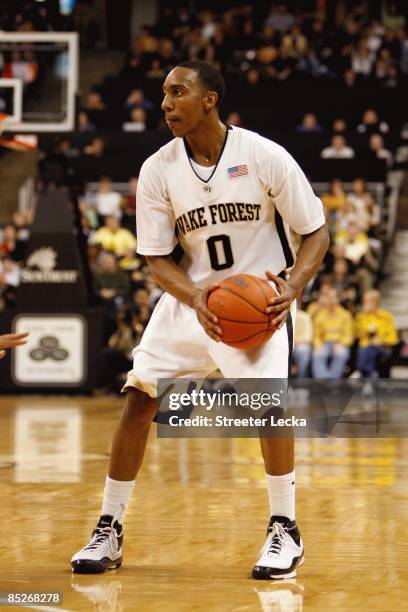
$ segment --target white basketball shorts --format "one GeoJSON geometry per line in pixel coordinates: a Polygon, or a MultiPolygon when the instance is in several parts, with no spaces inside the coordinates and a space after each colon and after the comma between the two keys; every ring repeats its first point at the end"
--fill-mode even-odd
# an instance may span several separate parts
{"type": "Polygon", "coordinates": [[[218,368],[224,378],[287,378],[289,373],[289,361],[291,356],[293,339],[292,329],[296,306],[294,301],[292,305],[291,314],[283,327],[275,332],[271,339],[258,349],[242,350],[227,346],[221,342],[217,343],[208,336],[198,321],[195,311],[165,292],[160,299],[150,319],[140,343],[133,351],[133,369],[129,372],[123,391],[133,387],[140,389],[153,398],[157,397],[157,378],[204,378],[218,368]]]}

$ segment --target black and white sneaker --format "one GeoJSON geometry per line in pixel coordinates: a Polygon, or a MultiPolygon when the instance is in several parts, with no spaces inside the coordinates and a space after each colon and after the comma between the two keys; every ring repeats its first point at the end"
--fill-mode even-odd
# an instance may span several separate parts
{"type": "Polygon", "coordinates": [[[121,566],[122,560],[123,532],[122,525],[119,523],[116,516],[102,515],[93,533],[89,544],[75,554],[71,560],[72,572],[78,574],[91,574],[102,573],[108,570],[115,569],[121,566]]]}
{"type": "Polygon", "coordinates": [[[296,568],[304,562],[304,549],[301,537],[295,521],[290,521],[287,517],[279,516],[272,516],[268,527],[266,540],[260,552],[259,558],[252,572],[252,577],[256,579],[276,579],[291,578],[296,576],[296,568]]]}

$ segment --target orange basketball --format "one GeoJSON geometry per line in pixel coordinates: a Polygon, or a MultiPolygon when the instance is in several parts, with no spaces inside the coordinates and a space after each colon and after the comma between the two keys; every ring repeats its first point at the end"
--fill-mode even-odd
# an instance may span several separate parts
{"type": "Polygon", "coordinates": [[[238,274],[230,277],[219,283],[219,287],[210,293],[207,302],[209,310],[218,317],[218,323],[222,330],[222,341],[226,344],[235,348],[244,349],[252,349],[260,346],[270,339],[276,329],[274,322],[275,313],[265,314],[265,309],[268,305],[268,300],[277,296],[275,290],[264,280],[255,276],[246,274],[238,274]]]}

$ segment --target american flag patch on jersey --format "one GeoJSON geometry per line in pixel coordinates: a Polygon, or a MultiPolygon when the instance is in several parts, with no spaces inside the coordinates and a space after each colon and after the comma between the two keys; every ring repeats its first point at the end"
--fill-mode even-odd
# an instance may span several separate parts
{"type": "Polygon", "coordinates": [[[227,169],[228,174],[229,178],[235,178],[241,176],[248,175],[248,168],[246,164],[239,164],[241,165],[234,166],[227,169]]]}

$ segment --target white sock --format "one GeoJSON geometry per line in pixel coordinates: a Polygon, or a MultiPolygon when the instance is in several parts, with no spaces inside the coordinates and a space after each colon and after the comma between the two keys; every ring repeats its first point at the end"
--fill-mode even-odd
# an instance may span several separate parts
{"type": "Polygon", "coordinates": [[[285,475],[277,476],[266,474],[271,517],[272,515],[285,516],[291,520],[295,520],[295,470],[285,475]]]}
{"type": "Polygon", "coordinates": [[[112,479],[107,475],[105,487],[101,514],[114,516],[115,513],[118,509],[119,505],[123,505],[123,509],[118,518],[119,523],[122,523],[124,515],[130,500],[135,481],[120,481],[112,479]]]}

